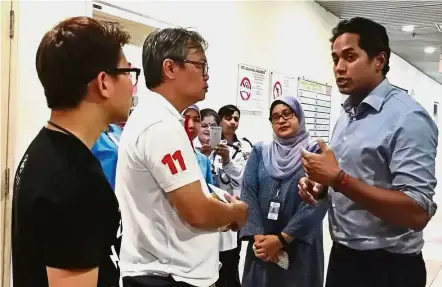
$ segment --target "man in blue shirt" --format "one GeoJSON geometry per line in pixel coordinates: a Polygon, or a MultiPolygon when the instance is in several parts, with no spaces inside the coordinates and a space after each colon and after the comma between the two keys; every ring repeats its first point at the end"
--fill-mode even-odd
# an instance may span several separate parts
{"type": "Polygon", "coordinates": [[[421,251],[424,243],[422,231],[437,209],[433,199],[436,184],[435,169],[438,129],[426,110],[416,102],[405,92],[391,85],[386,77],[389,68],[390,46],[385,27],[370,20],[358,17],[348,20],[341,21],[333,31],[332,52],[336,81],[340,92],[349,96],[343,104],[343,111],[335,126],[330,147],[321,142],[320,146],[323,151],[321,156],[303,151],[303,162],[307,177],[299,182],[300,193],[305,201],[314,204],[316,199],[328,191],[330,232],[334,243],[331,251],[326,283],[327,287],[359,286],[376,287],[424,287],[426,283],[426,270],[421,251]],[[325,190],[324,186],[332,187],[325,190]]]}
{"type": "Polygon", "coordinates": [[[91,150],[94,155],[100,162],[104,173],[113,190],[115,190],[115,180],[116,168],[118,156],[118,146],[122,131],[122,128],[115,124],[111,124],[107,130],[101,133],[98,139],[95,143],[91,150]]]}

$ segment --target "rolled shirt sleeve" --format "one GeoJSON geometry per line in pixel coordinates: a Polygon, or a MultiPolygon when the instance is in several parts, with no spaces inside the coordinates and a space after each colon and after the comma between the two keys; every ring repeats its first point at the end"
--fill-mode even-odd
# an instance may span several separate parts
{"type": "Polygon", "coordinates": [[[423,109],[411,112],[401,117],[390,139],[390,160],[389,167],[391,172],[393,189],[402,191],[414,200],[428,212],[430,218],[436,213],[437,206],[433,199],[437,182],[435,175],[435,163],[438,140],[438,130],[436,125],[429,115],[423,109]]]}

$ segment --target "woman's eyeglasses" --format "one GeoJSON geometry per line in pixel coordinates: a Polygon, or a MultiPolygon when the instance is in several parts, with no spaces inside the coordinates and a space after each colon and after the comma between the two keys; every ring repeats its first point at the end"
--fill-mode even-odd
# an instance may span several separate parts
{"type": "Polygon", "coordinates": [[[132,83],[133,87],[134,86],[137,84],[141,71],[139,68],[115,68],[111,69],[108,69],[104,72],[113,75],[118,75],[125,74],[130,76],[132,83]]]}
{"type": "Polygon", "coordinates": [[[284,109],[281,114],[272,114],[270,118],[268,119],[273,123],[278,123],[281,117],[285,120],[289,120],[289,119],[293,118],[294,114],[294,112],[288,109],[284,109]]]}

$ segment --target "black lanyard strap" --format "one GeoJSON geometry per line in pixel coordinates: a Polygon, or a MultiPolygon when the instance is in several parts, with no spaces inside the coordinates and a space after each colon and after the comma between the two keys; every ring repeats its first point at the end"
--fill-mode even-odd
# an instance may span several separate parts
{"type": "Polygon", "coordinates": [[[51,121],[48,121],[47,123],[52,126],[64,132],[65,133],[74,137],[76,137],[73,133],[60,126],[56,124],[51,121]]]}

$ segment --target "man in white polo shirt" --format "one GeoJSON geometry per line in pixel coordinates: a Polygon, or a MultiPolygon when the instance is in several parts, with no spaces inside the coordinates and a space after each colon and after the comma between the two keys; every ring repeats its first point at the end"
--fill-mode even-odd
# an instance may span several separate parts
{"type": "Polygon", "coordinates": [[[211,197],[208,187],[204,180],[190,143],[183,127],[184,120],[180,113],[187,107],[204,99],[207,91],[208,69],[205,51],[207,45],[205,41],[198,33],[180,28],[169,28],[154,32],[146,38],[143,48],[143,68],[147,87],[152,93],[142,98],[126,124],[120,142],[116,181],[116,192],[120,205],[124,231],[120,256],[120,265],[124,287],[166,286],[171,287],[191,286],[208,287],[213,285],[218,277],[219,263],[218,259],[219,231],[220,227],[238,228],[247,221],[248,205],[234,198],[228,196],[229,205],[211,197]]]}

